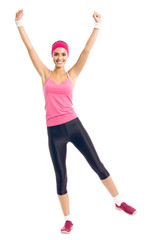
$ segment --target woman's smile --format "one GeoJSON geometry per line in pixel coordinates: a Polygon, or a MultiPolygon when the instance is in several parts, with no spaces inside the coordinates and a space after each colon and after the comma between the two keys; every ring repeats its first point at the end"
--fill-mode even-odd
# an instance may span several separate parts
{"type": "Polygon", "coordinates": [[[58,64],[62,64],[64,61],[56,61],[58,64]]]}

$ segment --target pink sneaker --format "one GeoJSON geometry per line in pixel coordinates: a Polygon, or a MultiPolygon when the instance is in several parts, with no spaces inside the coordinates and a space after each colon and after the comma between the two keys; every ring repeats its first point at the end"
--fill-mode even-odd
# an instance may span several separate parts
{"type": "Polygon", "coordinates": [[[127,213],[131,215],[134,215],[136,213],[136,209],[135,209],[132,207],[128,205],[124,202],[123,201],[119,207],[116,203],[115,206],[117,210],[122,210],[127,213]]]}
{"type": "Polygon", "coordinates": [[[64,227],[61,229],[61,233],[70,233],[70,231],[71,231],[73,227],[73,223],[72,222],[67,220],[65,223],[64,227]]]}

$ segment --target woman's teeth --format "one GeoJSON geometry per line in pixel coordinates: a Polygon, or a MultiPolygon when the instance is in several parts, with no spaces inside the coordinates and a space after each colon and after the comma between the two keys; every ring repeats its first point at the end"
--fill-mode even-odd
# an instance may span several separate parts
{"type": "Polygon", "coordinates": [[[57,63],[61,64],[63,62],[57,61],[57,63]]]}

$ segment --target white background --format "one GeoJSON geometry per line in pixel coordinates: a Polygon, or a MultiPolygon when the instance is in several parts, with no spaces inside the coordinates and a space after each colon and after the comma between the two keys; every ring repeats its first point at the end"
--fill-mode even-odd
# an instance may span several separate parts
{"type": "Polygon", "coordinates": [[[40,58],[49,69],[53,71],[54,67],[50,53],[52,43],[58,40],[63,40],[69,44],[70,56],[66,65],[67,72],[75,64],[89,37],[93,30],[94,24],[93,14],[94,10],[101,13],[103,22],[102,28],[85,65],[76,82],[73,99],[74,108],[84,126],[89,134],[102,161],[110,173],[120,193],[122,200],[136,208],[138,212],[133,217],[114,209],[114,200],[102,184],[98,177],[88,164],[83,156],[72,144],[68,142],[67,157],[68,186],[71,214],[74,228],[68,238],[73,239],[111,239],[115,240],[146,239],[147,235],[146,230],[147,198],[146,194],[147,126],[147,74],[146,70],[147,56],[147,44],[146,25],[147,21],[145,0],[92,0],[88,1],[68,0],[15,1],[6,0],[0,7],[1,41],[0,48],[1,71],[0,90],[0,220],[0,239],[43,240],[50,239],[54,240],[67,238],[59,232],[64,223],[64,217],[57,197],[55,177],[53,167],[49,153],[45,115],[43,90],[40,77],[33,65],[15,24],[15,15],[18,10],[24,8],[23,24],[28,36],[40,58]]]}

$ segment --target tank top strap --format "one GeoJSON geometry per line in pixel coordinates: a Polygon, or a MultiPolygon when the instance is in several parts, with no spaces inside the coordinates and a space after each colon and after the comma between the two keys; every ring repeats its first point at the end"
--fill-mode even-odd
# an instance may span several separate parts
{"type": "Polygon", "coordinates": [[[70,80],[69,74],[67,71],[67,75],[70,80]]]}
{"type": "Polygon", "coordinates": [[[52,72],[53,71],[51,71],[50,70],[49,77],[49,79],[52,72]]]}

